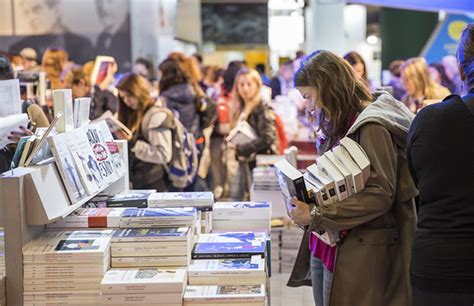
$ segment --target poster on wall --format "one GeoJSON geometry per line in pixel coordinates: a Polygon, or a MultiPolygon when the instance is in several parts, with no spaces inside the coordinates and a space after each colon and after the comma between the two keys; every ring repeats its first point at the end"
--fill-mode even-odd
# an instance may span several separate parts
{"type": "Polygon", "coordinates": [[[0,37],[0,51],[17,54],[25,47],[30,47],[36,50],[40,61],[43,52],[48,48],[64,48],[69,54],[69,59],[77,63],[81,64],[94,59],[96,55],[108,55],[115,58],[121,71],[131,70],[131,44],[129,6],[128,0],[14,0],[14,1],[0,1],[0,12],[12,23],[8,27],[10,31],[1,30],[0,37]]]}
{"type": "Polygon", "coordinates": [[[456,51],[458,46],[463,29],[470,23],[474,23],[474,15],[449,14],[441,24],[435,30],[423,50],[421,56],[425,57],[428,63],[441,62],[442,58],[447,55],[456,55],[456,51]]]}

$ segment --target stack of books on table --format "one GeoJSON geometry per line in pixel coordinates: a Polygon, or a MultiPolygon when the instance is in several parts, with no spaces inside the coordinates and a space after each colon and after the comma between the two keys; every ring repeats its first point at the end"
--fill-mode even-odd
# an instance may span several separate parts
{"type": "Polygon", "coordinates": [[[47,229],[73,229],[96,228],[119,228],[122,215],[126,210],[123,208],[79,208],[64,218],[47,225],[47,229]]]}
{"type": "Polygon", "coordinates": [[[212,217],[213,221],[213,232],[249,231],[260,232],[265,232],[269,233],[271,229],[271,203],[267,202],[218,202],[214,204],[212,217]]]}
{"type": "Polygon", "coordinates": [[[121,216],[120,223],[120,228],[151,228],[174,227],[180,227],[182,226],[191,228],[191,234],[194,235],[196,226],[197,216],[197,210],[193,207],[185,207],[181,208],[127,208],[121,216]]]}
{"type": "Polygon", "coordinates": [[[112,238],[111,249],[111,267],[116,268],[157,267],[184,267],[188,265],[190,261],[193,237],[191,235],[191,231],[189,227],[166,227],[164,228],[126,229],[116,230],[112,238]]]}
{"type": "Polygon", "coordinates": [[[290,227],[286,227],[282,230],[281,241],[281,273],[289,273],[292,271],[304,233],[304,231],[298,227],[293,225],[288,226],[290,227]]]}
{"type": "Polygon", "coordinates": [[[187,279],[186,268],[179,268],[172,270],[167,270],[156,268],[141,268],[139,269],[112,269],[108,271],[101,282],[102,294],[102,305],[139,305],[144,306],[148,305],[181,306],[183,301],[183,297],[187,279]]]}
{"type": "MultiPolygon", "coordinates": [[[[278,179],[273,166],[259,166],[253,169],[253,183],[251,187],[250,194],[250,200],[254,202],[258,202],[267,201],[272,203],[272,212],[271,217],[274,218],[287,217],[285,208],[285,204],[284,199],[280,191],[278,179]]],[[[281,156],[280,159],[285,157],[281,156]]]]}
{"type": "Polygon", "coordinates": [[[266,302],[266,293],[264,285],[216,285],[214,286],[187,286],[184,298],[184,306],[199,306],[216,305],[239,306],[243,305],[248,306],[264,306],[266,302]]]}
{"type": "Polygon", "coordinates": [[[212,192],[168,192],[164,193],[152,193],[148,199],[148,207],[152,208],[193,207],[197,209],[197,217],[200,222],[200,228],[198,232],[203,233],[210,233],[212,229],[212,211],[214,203],[214,196],[212,192]]]}
{"type": "Polygon", "coordinates": [[[115,195],[99,195],[94,197],[87,203],[83,205],[83,207],[98,208],[107,208],[105,207],[114,208],[148,208],[148,197],[157,190],[129,190],[115,195]]]}
{"type": "Polygon", "coordinates": [[[35,305],[49,303],[81,305],[98,305],[101,301],[101,289],[100,284],[104,275],[110,267],[110,231],[97,231],[85,232],[48,232],[39,238],[28,243],[23,249],[24,271],[24,305],[35,305]]]}

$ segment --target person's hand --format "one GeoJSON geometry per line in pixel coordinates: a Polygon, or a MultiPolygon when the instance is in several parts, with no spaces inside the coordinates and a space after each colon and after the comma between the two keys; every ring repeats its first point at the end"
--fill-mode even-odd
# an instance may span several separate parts
{"type": "Polygon", "coordinates": [[[114,135],[117,139],[130,141],[131,139],[132,141],[132,136],[130,136],[125,133],[121,130],[116,130],[118,131],[113,132],[114,135]]]}
{"type": "Polygon", "coordinates": [[[228,142],[228,145],[229,149],[235,150],[236,151],[237,150],[237,146],[233,143],[232,142],[228,142]]]}
{"type": "Polygon", "coordinates": [[[298,200],[294,197],[290,200],[291,204],[295,206],[292,210],[290,214],[292,219],[294,223],[300,226],[306,226],[310,224],[312,220],[311,214],[310,211],[310,206],[307,204],[298,200]]]}
{"type": "Polygon", "coordinates": [[[17,132],[15,131],[10,133],[10,136],[7,138],[14,143],[18,143],[21,137],[33,135],[33,132],[25,127],[21,126],[19,128],[23,131],[21,132],[17,132]]]}

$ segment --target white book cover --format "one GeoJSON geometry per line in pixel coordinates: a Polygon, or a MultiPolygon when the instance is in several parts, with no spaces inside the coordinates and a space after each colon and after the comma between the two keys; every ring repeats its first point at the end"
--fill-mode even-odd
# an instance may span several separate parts
{"type": "Polygon", "coordinates": [[[14,79],[10,80],[0,80],[0,119],[8,116],[13,115],[21,114],[22,112],[21,108],[22,108],[19,79],[14,79]]]}
{"type": "Polygon", "coordinates": [[[101,282],[102,294],[117,294],[140,293],[179,293],[183,292],[187,277],[186,268],[168,269],[170,270],[147,268],[140,269],[113,269],[108,271],[101,282]]]}
{"type": "Polygon", "coordinates": [[[71,132],[75,136],[72,138],[67,138],[70,152],[73,156],[85,187],[89,195],[93,194],[107,186],[109,182],[106,176],[104,176],[104,170],[96,158],[96,154],[91,147],[87,135],[87,130],[82,127],[71,132]]]}
{"type": "Polygon", "coordinates": [[[262,276],[265,280],[265,260],[260,256],[253,256],[252,258],[232,259],[202,260],[192,260],[188,270],[188,277],[200,277],[223,276],[233,277],[236,276],[262,276]]]}
{"type": "Polygon", "coordinates": [[[258,137],[257,133],[256,132],[248,122],[244,120],[240,120],[234,129],[232,129],[226,139],[226,141],[233,143],[235,145],[246,144],[257,139],[258,137]]]}
{"type": "Polygon", "coordinates": [[[84,98],[78,98],[74,99],[73,118],[74,116],[74,128],[79,128],[88,124],[90,120],[89,119],[91,102],[91,98],[87,97],[82,97],[84,98]]]}
{"type": "Polygon", "coordinates": [[[99,135],[101,139],[107,146],[110,153],[110,157],[113,165],[119,177],[123,175],[128,170],[126,166],[121,153],[120,154],[120,149],[118,145],[115,141],[110,129],[106,122],[107,121],[102,120],[92,124],[98,131],[99,135]]]}
{"type": "Polygon", "coordinates": [[[71,89],[60,89],[56,90],[53,90],[52,93],[54,110],[55,114],[61,112],[63,115],[59,120],[56,127],[58,133],[62,133],[70,131],[74,129],[73,108],[72,93],[71,89]]]}
{"type": "Polygon", "coordinates": [[[351,157],[349,153],[344,147],[339,145],[333,149],[334,154],[339,161],[346,166],[346,168],[350,171],[352,175],[353,181],[354,192],[357,193],[361,192],[364,188],[364,184],[365,186],[363,175],[361,170],[355,162],[351,157]]]}
{"type": "MultiPolygon", "coordinates": [[[[8,144],[13,143],[8,138],[11,132],[24,132],[18,127],[21,126],[28,127],[28,118],[27,114],[16,114],[14,115],[9,115],[5,117],[1,117],[0,124],[0,150],[4,148],[8,144]]],[[[1,91],[0,93],[1,96],[1,91]]],[[[0,89],[1,90],[1,86],[0,89]]]]}
{"type": "Polygon", "coordinates": [[[267,220],[271,219],[271,202],[218,202],[213,205],[212,216],[213,220],[225,219],[226,220],[261,220],[259,219],[267,220]]]}
{"type": "Polygon", "coordinates": [[[226,286],[187,286],[184,297],[184,303],[195,302],[204,302],[206,301],[211,302],[218,300],[222,304],[226,304],[226,301],[233,302],[242,301],[240,302],[265,301],[265,285],[228,285],[226,286]]]}
{"type": "Polygon", "coordinates": [[[340,172],[324,154],[317,159],[317,165],[320,170],[334,181],[336,189],[336,193],[339,201],[342,201],[348,197],[347,187],[345,182],[345,178],[343,176],[340,172]]]}
{"type": "Polygon", "coordinates": [[[166,192],[164,193],[154,193],[149,196],[148,201],[148,207],[152,208],[153,207],[211,207],[214,203],[214,196],[212,192],[166,192]]]}
{"type": "Polygon", "coordinates": [[[348,196],[349,196],[355,193],[355,189],[353,185],[353,180],[352,173],[347,169],[345,165],[340,162],[332,151],[328,151],[324,154],[335,167],[343,176],[345,180],[347,189],[348,196]]]}
{"type": "MultiPolygon", "coordinates": [[[[107,124],[103,121],[97,122],[99,123],[89,124],[86,128],[87,138],[89,142],[91,148],[93,152],[102,176],[107,183],[107,184],[111,184],[121,177],[122,173],[118,173],[118,172],[114,165],[105,137],[109,138],[105,134],[108,130],[107,124]]],[[[113,135],[108,135],[111,137],[113,135]]]]}
{"type": "Polygon", "coordinates": [[[370,162],[365,152],[360,145],[349,137],[345,137],[340,140],[340,144],[348,151],[350,155],[362,171],[364,183],[365,184],[370,175],[370,162]]]}
{"type": "Polygon", "coordinates": [[[323,186],[325,186],[329,199],[329,204],[334,203],[338,201],[338,199],[336,191],[336,187],[334,181],[328,176],[320,170],[316,164],[313,164],[307,168],[307,174],[308,172],[311,176],[313,178],[323,186]]]}
{"type": "Polygon", "coordinates": [[[99,305],[137,305],[144,306],[148,305],[159,306],[182,306],[183,293],[161,293],[157,294],[151,293],[127,293],[125,294],[102,294],[102,303],[99,305]]]}
{"type": "Polygon", "coordinates": [[[122,268],[155,267],[182,267],[188,265],[190,260],[189,256],[161,256],[139,257],[115,257],[111,256],[111,267],[116,268],[122,268]]]}
{"type": "Polygon", "coordinates": [[[71,202],[73,204],[88,196],[75,164],[73,156],[69,150],[68,145],[68,138],[72,136],[68,133],[64,133],[51,136],[47,138],[49,144],[65,188],[71,202]]]}

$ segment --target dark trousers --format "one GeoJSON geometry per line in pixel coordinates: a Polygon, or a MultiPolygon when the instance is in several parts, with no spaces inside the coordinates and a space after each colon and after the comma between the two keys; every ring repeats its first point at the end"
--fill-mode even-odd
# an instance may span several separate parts
{"type": "Polygon", "coordinates": [[[414,302],[414,306],[474,306],[474,292],[470,293],[460,293],[446,292],[426,291],[418,289],[413,286],[414,302]]]}

